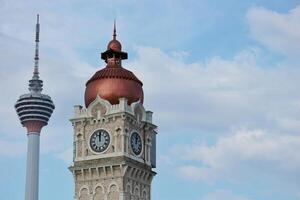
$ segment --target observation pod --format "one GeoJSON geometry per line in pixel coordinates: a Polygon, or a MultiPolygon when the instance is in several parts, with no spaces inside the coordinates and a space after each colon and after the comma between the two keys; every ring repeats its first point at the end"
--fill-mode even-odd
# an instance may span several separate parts
{"type": "Polygon", "coordinates": [[[22,125],[27,128],[28,133],[33,132],[40,133],[42,127],[48,124],[49,119],[51,116],[55,107],[52,101],[50,96],[44,94],[36,93],[31,93],[27,94],[21,95],[17,102],[16,101],[15,108],[16,110],[22,125]]]}

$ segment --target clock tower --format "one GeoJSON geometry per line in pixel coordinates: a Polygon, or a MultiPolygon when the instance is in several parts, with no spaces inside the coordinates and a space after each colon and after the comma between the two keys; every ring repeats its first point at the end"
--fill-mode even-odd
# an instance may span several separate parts
{"type": "Polygon", "coordinates": [[[122,60],[127,59],[127,53],[122,51],[122,45],[116,38],[116,28],[114,23],[113,39],[108,43],[107,50],[101,54],[101,58],[105,61],[106,66],[95,73],[86,83],[85,100],[85,107],[78,105],[74,107],[75,113],[71,121],[74,128],[74,132],[73,136],[74,140],[73,163],[69,169],[73,173],[75,184],[75,192],[74,199],[79,200],[151,200],[151,183],[153,178],[156,173],[152,169],[156,167],[156,127],[152,122],[152,111],[146,111],[143,105],[143,95],[142,82],[130,71],[122,67],[122,60]]]}

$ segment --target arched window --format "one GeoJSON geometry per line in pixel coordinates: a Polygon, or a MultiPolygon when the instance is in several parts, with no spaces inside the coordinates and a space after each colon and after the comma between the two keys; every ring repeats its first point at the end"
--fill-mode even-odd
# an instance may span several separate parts
{"type": "Polygon", "coordinates": [[[126,187],[126,191],[128,198],[129,200],[130,198],[132,193],[131,188],[131,187],[130,183],[127,183],[126,187]]]}
{"type": "Polygon", "coordinates": [[[84,200],[88,199],[88,189],[87,188],[83,188],[80,190],[79,199],[80,200],[84,200]]]}
{"type": "Polygon", "coordinates": [[[140,191],[138,187],[136,186],[134,190],[135,199],[137,199],[138,200],[140,196],[140,191]]]}
{"type": "Polygon", "coordinates": [[[97,186],[95,190],[94,198],[92,199],[97,200],[104,200],[104,192],[102,187],[101,186],[97,186]]]}
{"type": "Polygon", "coordinates": [[[147,200],[147,191],[145,190],[143,190],[142,195],[142,200],[147,200]]]}
{"type": "Polygon", "coordinates": [[[108,199],[114,200],[115,199],[119,199],[119,194],[117,186],[114,184],[112,185],[111,185],[109,190],[108,199]]]}
{"type": "Polygon", "coordinates": [[[78,157],[81,157],[82,155],[82,146],[83,138],[82,134],[78,133],[80,134],[77,134],[77,140],[76,138],[77,143],[76,152],[78,157]]]}

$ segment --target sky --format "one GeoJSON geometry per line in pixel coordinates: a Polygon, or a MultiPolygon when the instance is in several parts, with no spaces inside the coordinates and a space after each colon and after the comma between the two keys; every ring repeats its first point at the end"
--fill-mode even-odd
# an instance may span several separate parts
{"type": "Polygon", "coordinates": [[[40,199],[73,199],[74,191],[73,177],[68,168],[72,161],[72,140],[73,129],[69,120],[73,115],[73,105],[84,104],[83,100],[86,81],[98,70],[105,66],[100,57],[112,35],[113,19],[117,20],[117,38],[122,42],[123,48],[129,55],[129,59],[123,63],[124,67],[134,72],[144,83],[144,107],[154,112],[153,119],[158,128],[157,149],[157,174],[153,181],[152,200],[177,200],[181,199],[196,200],[300,200],[300,65],[300,3],[292,0],[245,0],[241,1],[233,0],[222,1],[210,0],[161,1],[157,0],[145,1],[138,0],[42,1],[0,0],[0,89],[2,93],[0,100],[0,194],[7,200],[24,199],[26,160],[26,131],[20,124],[13,106],[20,95],[28,91],[28,80],[32,77],[34,50],[34,33],[36,14],[40,14],[41,31],[40,36],[40,70],[44,85],[43,92],[51,96],[56,106],[48,126],[43,129],[41,136],[40,175],[40,199]]]}

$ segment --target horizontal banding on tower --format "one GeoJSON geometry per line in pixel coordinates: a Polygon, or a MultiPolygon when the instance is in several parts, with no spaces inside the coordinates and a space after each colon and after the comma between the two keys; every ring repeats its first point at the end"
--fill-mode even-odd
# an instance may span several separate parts
{"type": "Polygon", "coordinates": [[[40,94],[35,94],[29,93],[31,94],[26,94],[21,96],[17,102],[16,101],[15,107],[20,120],[23,126],[25,126],[29,132],[33,131],[34,132],[40,132],[41,128],[47,124],[52,113],[55,107],[51,99],[48,95],[40,94]]]}

